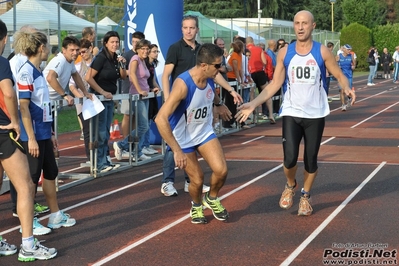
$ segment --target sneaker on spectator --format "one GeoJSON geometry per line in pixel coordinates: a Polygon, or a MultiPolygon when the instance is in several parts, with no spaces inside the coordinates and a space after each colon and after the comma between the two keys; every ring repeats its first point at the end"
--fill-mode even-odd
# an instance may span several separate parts
{"type": "Polygon", "coordinates": [[[374,86],[374,84],[372,83],[367,83],[367,86],[374,86]]]}
{"type": "Polygon", "coordinates": [[[165,195],[163,196],[177,196],[178,194],[177,190],[175,189],[174,184],[173,182],[165,182],[167,183],[163,183],[161,187],[161,193],[165,195]]]}
{"type": "Polygon", "coordinates": [[[283,192],[279,202],[279,206],[284,209],[290,209],[293,203],[293,197],[295,194],[295,189],[297,185],[296,180],[294,186],[290,187],[287,183],[283,192]]]}
{"type": "Polygon", "coordinates": [[[298,214],[300,216],[308,216],[312,214],[313,210],[310,204],[310,197],[308,196],[302,195],[304,196],[301,196],[299,205],[298,214]]]}
{"type": "Polygon", "coordinates": [[[0,235],[0,256],[5,256],[15,254],[17,251],[17,247],[14,245],[8,244],[5,239],[4,241],[0,235]]]}
{"type": "Polygon", "coordinates": [[[142,149],[142,153],[148,155],[153,155],[158,153],[159,152],[150,147],[145,147],[142,149]]]}
{"type": "Polygon", "coordinates": [[[34,211],[39,214],[45,213],[49,211],[49,207],[44,205],[38,204],[40,203],[35,203],[34,206],[34,211]]]}
{"type": "MultiPolygon", "coordinates": [[[[52,230],[51,229],[46,227],[42,225],[36,217],[34,217],[33,222],[33,235],[38,236],[49,234],[52,230]]],[[[20,228],[20,233],[22,233],[22,228],[20,228]]]]}
{"type": "Polygon", "coordinates": [[[112,167],[112,170],[115,170],[119,168],[120,166],[120,164],[113,164],[113,162],[110,166],[112,167]]]}
{"type": "Polygon", "coordinates": [[[121,147],[120,149],[117,142],[114,142],[113,145],[114,150],[114,154],[116,158],[118,161],[122,160],[122,155],[123,153],[121,147]]]}
{"type": "Polygon", "coordinates": [[[228,219],[229,215],[227,211],[221,203],[219,199],[220,198],[217,198],[213,200],[209,199],[209,192],[206,192],[204,196],[202,202],[204,206],[212,210],[213,215],[217,220],[224,221],[228,219]]]}
{"type": "Polygon", "coordinates": [[[121,159],[129,159],[130,156],[134,156],[128,152],[129,151],[123,150],[122,151],[121,159]]]}
{"type": "MultiPolygon", "coordinates": [[[[188,183],[186,179],[184,187],[184,192],[188,193],[189,191],[189,181],[188,183]]],[[[204,184],[203,185],[202,193],[205,193],[209,191],[210,189],[210,187],[204,184]]]]}
{"type": "Polygon", "coordinates": [[[18,260],[21,261],[25,262],[37,260],[46,260],[54,258],[57,254],[57,250],[54,248],[48,248],[40,244],[40,243],[36,238],[34,241],[34,245],[31,251],[26,249],[21,245],[20,252],[19,250],[18,260]]]}
{"type": "MultiPolygon", "coordinates": [[[[206,224],[207,222],[207,221],[204,215],[203,211],[203,207],[202,205],[197,207],[196,206],[192,206],[191,210],[190,208],[191,223],[196,224],[206,224]]],[[[194,204],[192,201],[192,205],[194,204]]]]}
{"type": "Polygon", "coordinates": [[[70,218],[70,215],[60,211],[60,214],[51,214],[49,218],[48,227],[53,229],[57,229],[61,227],[70,227],[75,225],[76,224],[76,220],[72,218],[70,218]]]}
{"type": "Polygon", "coordinates": [[[143,154],[138,158],[140,162],[141,161],[147,160],[152,158],[151,157],[144,154],[143,154]]]}
{"type": "Polygon", "coordinates": [[[110,171],[114,168],[110,165],[107,165],[103,167],[100,171],[100,173],[105,173],[110,171]]]}

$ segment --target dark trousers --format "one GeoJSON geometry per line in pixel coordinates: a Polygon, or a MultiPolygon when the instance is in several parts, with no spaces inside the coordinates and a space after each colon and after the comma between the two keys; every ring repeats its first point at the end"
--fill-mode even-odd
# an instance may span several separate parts
{"type": "MultiPolygon", "coordinates": [[[[234,104],[234,99],[232,95],[230,93],[226,92],[225,94],[224,92],[224,101],[226,106],[230,111],[232,114],[232,119],[229,121],[223,121],[223,127],[231,127],[231,123],[232,125],[235,121],[234,115],[235,116],[237,111],[237,107],[235,103],[234,104]]],[[[232,87],[236,92],[237,90],[237,86],[232,86],[232,87]]],[[[229,77],[228,81],[236,81],[236,79],[230,79],[229,77]]]]}

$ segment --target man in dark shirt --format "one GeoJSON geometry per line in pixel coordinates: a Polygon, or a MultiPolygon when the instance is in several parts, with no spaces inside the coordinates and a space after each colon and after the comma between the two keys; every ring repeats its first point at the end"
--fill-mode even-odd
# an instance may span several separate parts
{"type": "MultiPolygon", "coordinates": [[[[199,49],[200,45],[195,39],[199,30],[198,25],[198,18],[194,16],[184,16],[182,22],[182,30],[183,38],[170,46],[166,57],[164,71],[162,77],[162,86],[165,101],[169,98],[171,84],[180,74],[196,65],[196,56],[199,49]]],[[[165,196],[177,196],[177,191],[174,187],[175,169],[174,171],[175,165],[173,153],[169,148],[165,154],[163,164],[163,175],[161,191],[165,196]]],[[[235,91],[223,77],[219,72],[214,81],[219,84],[229,92],[227,93],[231,93],[236,102],[242,102],[241,96],[237,93],[235,91]]],[[[186,175],[186,181],[184,191],[188,193],[189,180],[186,175]]],[[[203,192],[209,191],[209,187],[204,185],[203,192]]]]}

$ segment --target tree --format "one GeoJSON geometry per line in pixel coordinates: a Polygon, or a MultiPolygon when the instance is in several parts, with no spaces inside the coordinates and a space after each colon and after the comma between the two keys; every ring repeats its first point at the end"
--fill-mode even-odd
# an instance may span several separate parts
{"type": "Polygon", "coordinates": [[[343,0],[342,4],[342,8],[344,16],[344,20],[345,24],[356,23],[356,22],[365,26],[371,29],[376,26],[386,24],[386,5],[382,1],[370,0],[343,0]]]}

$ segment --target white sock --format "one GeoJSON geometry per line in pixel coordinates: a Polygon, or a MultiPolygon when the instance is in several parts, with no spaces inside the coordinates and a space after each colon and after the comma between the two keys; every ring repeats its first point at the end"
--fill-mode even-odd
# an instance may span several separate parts
{"type": "Polygon", "coordinates": [[[61,215],[61,211],[60,210],[54,213],[51,213],[51,216],[55,217],[61,215]]]}
{"type": "Polygon", "coordinates": [[[28,250],[32,250],[34,245],[34,239],[33,235],[27,238],[22,238],[22,244],[23,248],[28,250]]]}

